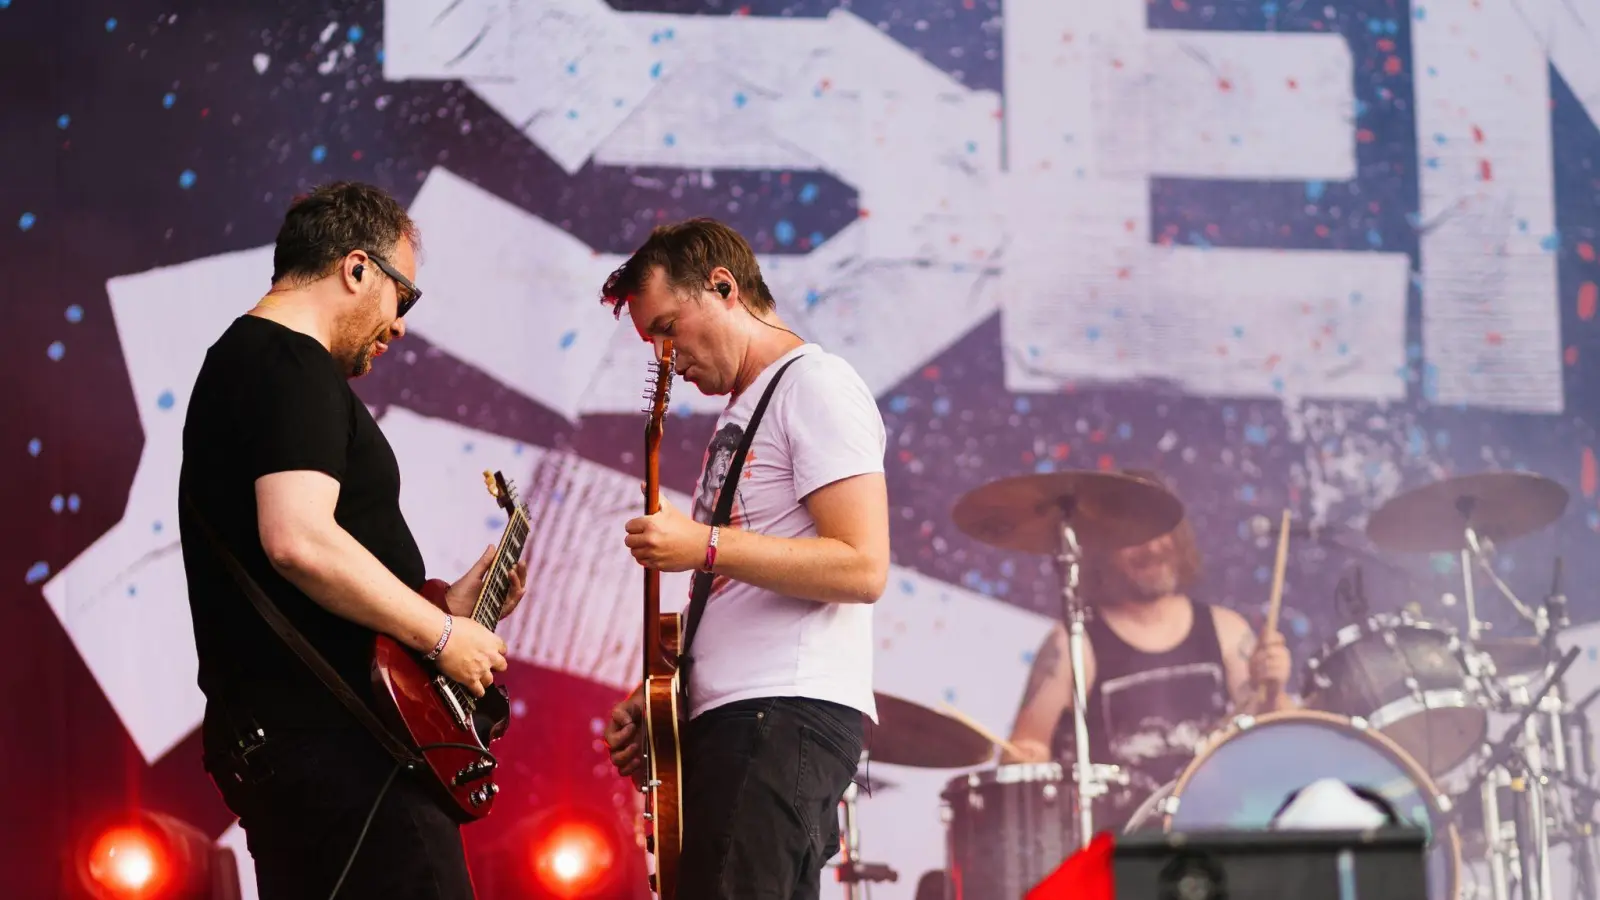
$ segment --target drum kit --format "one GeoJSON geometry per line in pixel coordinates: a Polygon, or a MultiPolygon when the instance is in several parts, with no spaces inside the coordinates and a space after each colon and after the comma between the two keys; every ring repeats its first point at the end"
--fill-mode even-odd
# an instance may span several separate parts
{"type": "MultiPolygon", "coordinates": [[[[1569,623],[1559,583],[1543,603],[1530,608],[1501,580],[1494,565],[1497,546],[1549,526],[1563,514],[1569,495],[1558,484],[1535,474],[1510,471],[1450,478],[1393,497],[1370,517],[1365,534],[1378,553],[1459,554],[1464,627],[1407,613],[1371,612],[1359,586],[1344,597],[1349,625],[1340,629],[1306,661],[1300,708],[1220,722],[1178,778],[1143,800],[1124,830],[1268,829],[1287,797],[1316,779],[1335,778],[1385,797],[1398,817],[1427,831],[1429,900],[1600,900],[1593,812],[1599,796],[1586,708],[1600,690],[1574,704],[1566,691],[1565,674],[1579,650],[1561,651],[1558,638],[1569,623]],[[1532,629],[1532,637],[1494,638],[1480,612],[1501,601],[1532,629]],[[1562,886],[1553,877],[1563,864],[1572,875],[1562,886]]],[[[1095,835],[1096,799],[1129,782],[1126,773],[1079,753],[1073,761],[992,765],[994,751],[1005,742],[964,717],[878,694],[880,720],[870,743],[872,761],[930,768],[979,768],[951,779],[941,795],[946,837],[946,896],[950,900],[1016,900],[1095,835]]],[[[1155,539],[1179,525],[1184,507],[1165,487],[1135,476],[1095,472],[1062,472],[1002,479],[970,491],[957,502],[951,516],[962,532],[993,547],[1054,557],[1076,695],[1072,722],[1078,748],[1090,747],[1084,672],[1085,626],[1094,610],[1078,592],[1082,549],[1132,546],[1155,539]]],[[[861,882],[893,880],[889,867],[861,863],[854,787],[845,798],[840,878],[852,900],[861,882]]]]}

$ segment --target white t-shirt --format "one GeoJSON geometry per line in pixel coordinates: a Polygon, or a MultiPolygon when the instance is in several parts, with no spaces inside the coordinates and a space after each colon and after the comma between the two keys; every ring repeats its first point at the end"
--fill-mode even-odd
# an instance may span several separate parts
{"type": "MultiPolygon", "coordinates": [[[[793,358],[799,358],[784,374],[759,422],[738,483],[729,526],[786,539],[817,536],[815,522],[801,501],[816,489],[855,475],[884,472],[885,429],[872,392],[847,362],[809,342],[770,364],[719,417],[696,490],[693,519],[705,524],[711,520],[720,489],[749,420],[773,376],[793,358]]],[[[796,696],[830,701],[858,709],[876,721],[872,682],[873,667],[872,604],[828,603],[790,597],[718,575],[713,584],[691,650],[694,661],[690,676],[691,717],[725,704],[759,697],[796,696]]]]}

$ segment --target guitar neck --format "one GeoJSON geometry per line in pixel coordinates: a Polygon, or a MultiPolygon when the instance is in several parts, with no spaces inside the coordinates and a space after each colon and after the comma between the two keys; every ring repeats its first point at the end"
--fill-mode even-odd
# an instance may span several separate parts
{"type": "Polygon", "coordinates": [[[524,507],[519,506],[514,509],[503,534],[494,559],[484,579],[484,584],[472,617],[479,624],[492,631],[497,627],[511,587],[511,576],[523,550],[530,528],[524,507]]]}

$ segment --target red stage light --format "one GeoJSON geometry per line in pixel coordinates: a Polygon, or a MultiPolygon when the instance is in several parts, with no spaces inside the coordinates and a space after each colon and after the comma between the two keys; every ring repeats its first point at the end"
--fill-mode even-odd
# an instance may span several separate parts
{"type": "Polygon", "coordinates": [[[85,867],[91,883],[103,896],[117,900],[136,900],[157,897],[172,879],[170,853],[159,832],[140,824],[112,827],[99,835],[92,843],[85,859],[85,867]]]}
{"type": "Polygon", "coordinates": [[[533,874],[539,887],[554,897],[570,900],[594,896],[609,886],[616,878],[619,852],[616,834],[602,823],[584,815],[557,811],[540,823],[543,827],[533,830],[530,849],[533,874]]]}
{"type": "Polygon", "coordinates": [[[208,837],[186,823],[163,814],[141,811],[121,817],[87,834],[74,855],[78,886],[69,896],[87,894],[99,900],[238,900],[240,891],[236,861],[231,850],[216,846],[208,837]]]}

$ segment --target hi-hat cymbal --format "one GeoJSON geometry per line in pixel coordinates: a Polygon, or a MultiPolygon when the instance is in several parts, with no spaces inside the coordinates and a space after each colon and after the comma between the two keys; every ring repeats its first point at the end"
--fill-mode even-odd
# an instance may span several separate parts
{"type": "Polygon", "coordinates": [[[1451,478],[1396,495],[1371,515],[1366,528],[1367,535],[1378,548],[1393,552],[1455,552],[1467,547],[1464,531],[1470,524],[1479,536],[1501,543],[1536,531],[1558,520],[1568,503],[1568,490],[1544,476],[1525,472],[1490,472],[1451,478]]]}
{"type": "Polygon", "coordinates": [[[1486,654],[1493,661],[1497,676],[1505,677],[1539,671],[1552,661],[1549,651],[1538,637],[1510,637],[1506,638],[1479,638],[1474,645],[1477,650],[1486,654]]]}
{"type": "Polygon", "coordinates": [[[955,718],[904,699],[875,691],[878,720],[867,742],[870,760],[881,763],[928,768],[961,768],[990,762],[996,746],[976,730],[955,718]]]}
{"type": "Polygon", "coordinates": [[[1060,552],[1062,519],[1069,509],[1076,536],[1081,543],[1109,549],[1142,544],[1168,533],[1183,520],[1183,504],[1162,486],[1142,478],[1117,473],[1070,471],[1010,477],[985,484],[964,494],[952,509],[952,519],[960,530],[979,541],[999,548],[1053,556],[1060,552]]]}

